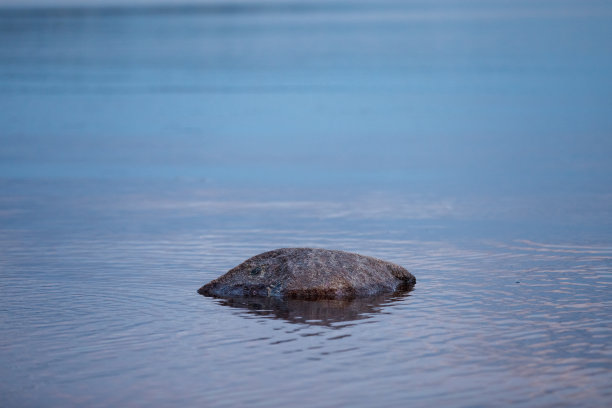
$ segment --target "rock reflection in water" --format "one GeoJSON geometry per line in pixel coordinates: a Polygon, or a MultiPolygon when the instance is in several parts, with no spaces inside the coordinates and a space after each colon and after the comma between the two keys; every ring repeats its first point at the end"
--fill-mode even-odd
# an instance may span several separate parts
{"type": "Polygon", "coordinates": [[[391,294],[386,294],[363,298],[347,299],[333,299],[312,300],[290,299],[271,297],[239,297],[219,299],[219,304],[226,306],[243,309],[249,314],[264,317],[284,320],[290,323],[297,323],[327,326],[340,322],[360,320],[370,318],[374,314],[379,313],[386,305],[403,300],[409,295],[409,291],[398,291],[391,294]]]}

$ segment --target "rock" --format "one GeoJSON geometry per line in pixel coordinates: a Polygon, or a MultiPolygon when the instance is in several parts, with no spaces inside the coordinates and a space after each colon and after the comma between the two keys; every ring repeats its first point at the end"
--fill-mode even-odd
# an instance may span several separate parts
{"type": "Polygon", "coordinates": [[[309,248],[284,248],[260,254],[247,260],[229,271],[224,275],[201,287],[197,292],[203,295],[217,297],[245,297],[249,296],[280,297],[299,299],[346,299],[376,295],[381,293],[410,290],[416,282],[415,277],[402,267],[379,259],[341,251],[309,248]]]}

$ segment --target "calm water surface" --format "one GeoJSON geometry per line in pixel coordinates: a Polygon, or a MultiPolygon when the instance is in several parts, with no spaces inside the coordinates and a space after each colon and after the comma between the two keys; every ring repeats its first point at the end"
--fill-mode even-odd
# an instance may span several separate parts
{"type": "Polygon", "coordinates": [[[205,1],[192,8],[0,8],[0,405],[8,407],[133,406],[320,406],[564,406],[599,407],[612,405],[612,48],[612,7],[605,1],[439,2],[286,3],[222,5],[205,1]],[[304,302],[273,299],[210,299],[196,294],[197,288],[249,257],[272,248],[307,246],[353,251],[400,263],[417,277],[412,293],[347,301],[304,302]]]}
{"type": "Polygon", "coordinates": [[[2,237],[0,241],[2,277],[2,395],[6,406],[138,406],[148,404],[167,406],[372,405],[402,406],[408,401],[417,406],[443,405],[472,406],[509,403],[528,406],[603,406],[611,399],[612,329],[611,320],[612,244],[594,225],[590,240],[565,224],[556,233],[570,230],[578,234],[547,236],[554,229],[543,222],[533,229],[514,223],[483,221],[476,216],[458,216],[452,206],[445,217],[435,215],[441,203],[408,196],[386,196],[398,207],[384,210],[386,201],[373,202],[355,194],[358,205],[334,198],[301,200],[259,196],[259,192],[221,192],[199,185],[157,185],[153,191],[138,184],[116,192],[116,185],[4,183],[3,190],[12,192],[2,202],[2,237]],[[198,295],[195,289],[247,258],[267,249],[287,246],[317,246],[354,251],[387,259],[407,266],[418,278],[415,290],[401,297],[380,297],[350,302],[308,302],[255,299],[216,300],[198,295]]]}

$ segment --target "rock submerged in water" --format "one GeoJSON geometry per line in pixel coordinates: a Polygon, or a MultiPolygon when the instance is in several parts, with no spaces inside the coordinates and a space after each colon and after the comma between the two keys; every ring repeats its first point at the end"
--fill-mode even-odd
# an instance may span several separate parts
{"type": "Polygon", "coordinates": [[[332,326],[336,323],[348,321],[354,322],[358,320],[368,319],[381,312],[384,307],[396,302],[400,302],[407,296],[408,292],[399,290],[391,293],[384,293],[372,296],[341,299],[295,299],[271,296],[267,297],[250,296],[230,297],[220,298],[219,305],[239,309],[243,312],[259,317],[282,320],[288,323],[321,326],[332,326]]]}
{"type": "Polygon", "coordinates": [[[341,251],[310,248],[283,248],[256,255],[232,269],[222,276],[201,287],[197,292],[205,296],[222,297],[270,296],[300,299],[341,299],[370,296],[387,292],[404,291],[412,289],[416,282],[415,277],[404,268],[395,264],[371,257],[341,251]]]}

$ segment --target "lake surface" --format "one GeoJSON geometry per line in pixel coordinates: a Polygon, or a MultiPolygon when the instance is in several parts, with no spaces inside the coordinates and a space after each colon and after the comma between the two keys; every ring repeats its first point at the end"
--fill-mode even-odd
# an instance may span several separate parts
{"type": "Polygon", "coordinates": [[[189,6],[78,7],[0,7],[0,403],[5,407],[135,406],[329,406],[553,406],[600,407],[612,404],[612,52],[612,7],[605,1],[447,2],[361,2],[199,3],[189,6]],[[418,280],[411,293],[355,300],[310,302],[275,299],[211,299],[196,294],[197,288],[246,259],[269,249],[306,246],[345,250],[386,259],[408,268],[418,280]]]}

